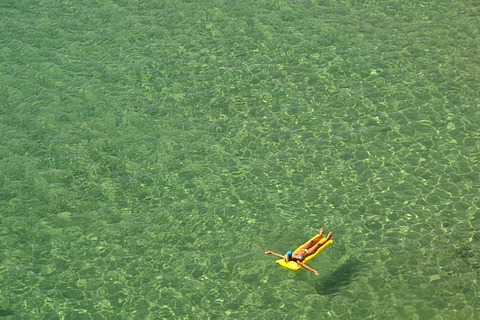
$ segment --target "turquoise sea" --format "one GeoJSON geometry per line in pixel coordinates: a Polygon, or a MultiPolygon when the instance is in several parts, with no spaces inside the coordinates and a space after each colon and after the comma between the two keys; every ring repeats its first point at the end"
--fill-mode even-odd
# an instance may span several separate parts
{"type": "Polygon", "coordinates": [[[1,0],[0,9],[0,319],[479,319],[480,311],[480,2],[475,0],[239,0],[1,0]],[[334,232],[334,243],[308,264],[321,272],[318,277],[306,270],[290,271],[275,264],[275,257],[263,254],[268,249],[282,254],[295,248],[321,229],[334,232]]]}

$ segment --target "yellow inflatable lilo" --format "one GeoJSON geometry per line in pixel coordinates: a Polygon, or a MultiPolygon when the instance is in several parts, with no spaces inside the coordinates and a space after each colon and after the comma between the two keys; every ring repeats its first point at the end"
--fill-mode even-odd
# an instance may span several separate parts
{"type": "Polygon", "coordinates": [[[318,271],[317,271],[305,264],[305,263],[309,261],[315,257],[328,246],[333,243],[332,236],[332,232],[329,233],[326,238],[323,235],[323,227],[319,233],[302,245],[298,247],[295,251],[289,251],[284,255],[279,254],[271,251],[266,251],[265,254],[272,254],[283,259],[276,260],[275,262],[282,266],[292,270],[298,270],[303,267],[310,271],[311,271],[318,275],[318,271]]]}

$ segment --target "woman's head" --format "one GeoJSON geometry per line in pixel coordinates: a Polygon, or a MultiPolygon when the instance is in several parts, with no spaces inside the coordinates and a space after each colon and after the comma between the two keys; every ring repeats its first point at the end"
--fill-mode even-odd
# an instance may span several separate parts
{"type": "Polygon", "coordinates": [[[293,252],[291,251],[289,251],[285,254],[284,259],[285,261],[289,261],[291,260],[293,256],[293,252]]]}

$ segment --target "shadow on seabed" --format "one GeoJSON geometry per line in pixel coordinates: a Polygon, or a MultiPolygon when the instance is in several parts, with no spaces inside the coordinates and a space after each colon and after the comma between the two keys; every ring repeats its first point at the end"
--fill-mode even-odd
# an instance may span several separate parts
{"type": "Polygon", "coordinates": [[[338,292],[344,287],[351,283],[359,272],[363,269],[363,264],[358,259],[354,258],[350,258],[336,270],[325,278],[321,280],[315,285],[317,293],[321,295],[330,295],[334,294],[338,292]]]}

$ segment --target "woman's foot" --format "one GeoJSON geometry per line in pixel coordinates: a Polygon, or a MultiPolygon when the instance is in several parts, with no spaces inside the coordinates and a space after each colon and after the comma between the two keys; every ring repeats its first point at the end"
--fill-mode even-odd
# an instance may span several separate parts
{"type": "Polygon", "coordinates": [[[332,232],[329,232],[326,238],[326,241],[330,240],[333,234],[332,232]]]}
{"type": "Polygon", "coordinates": [[[319,232],[320,240],[322,238],[324,231],[324,230],[322,227],[319,232]]]}

